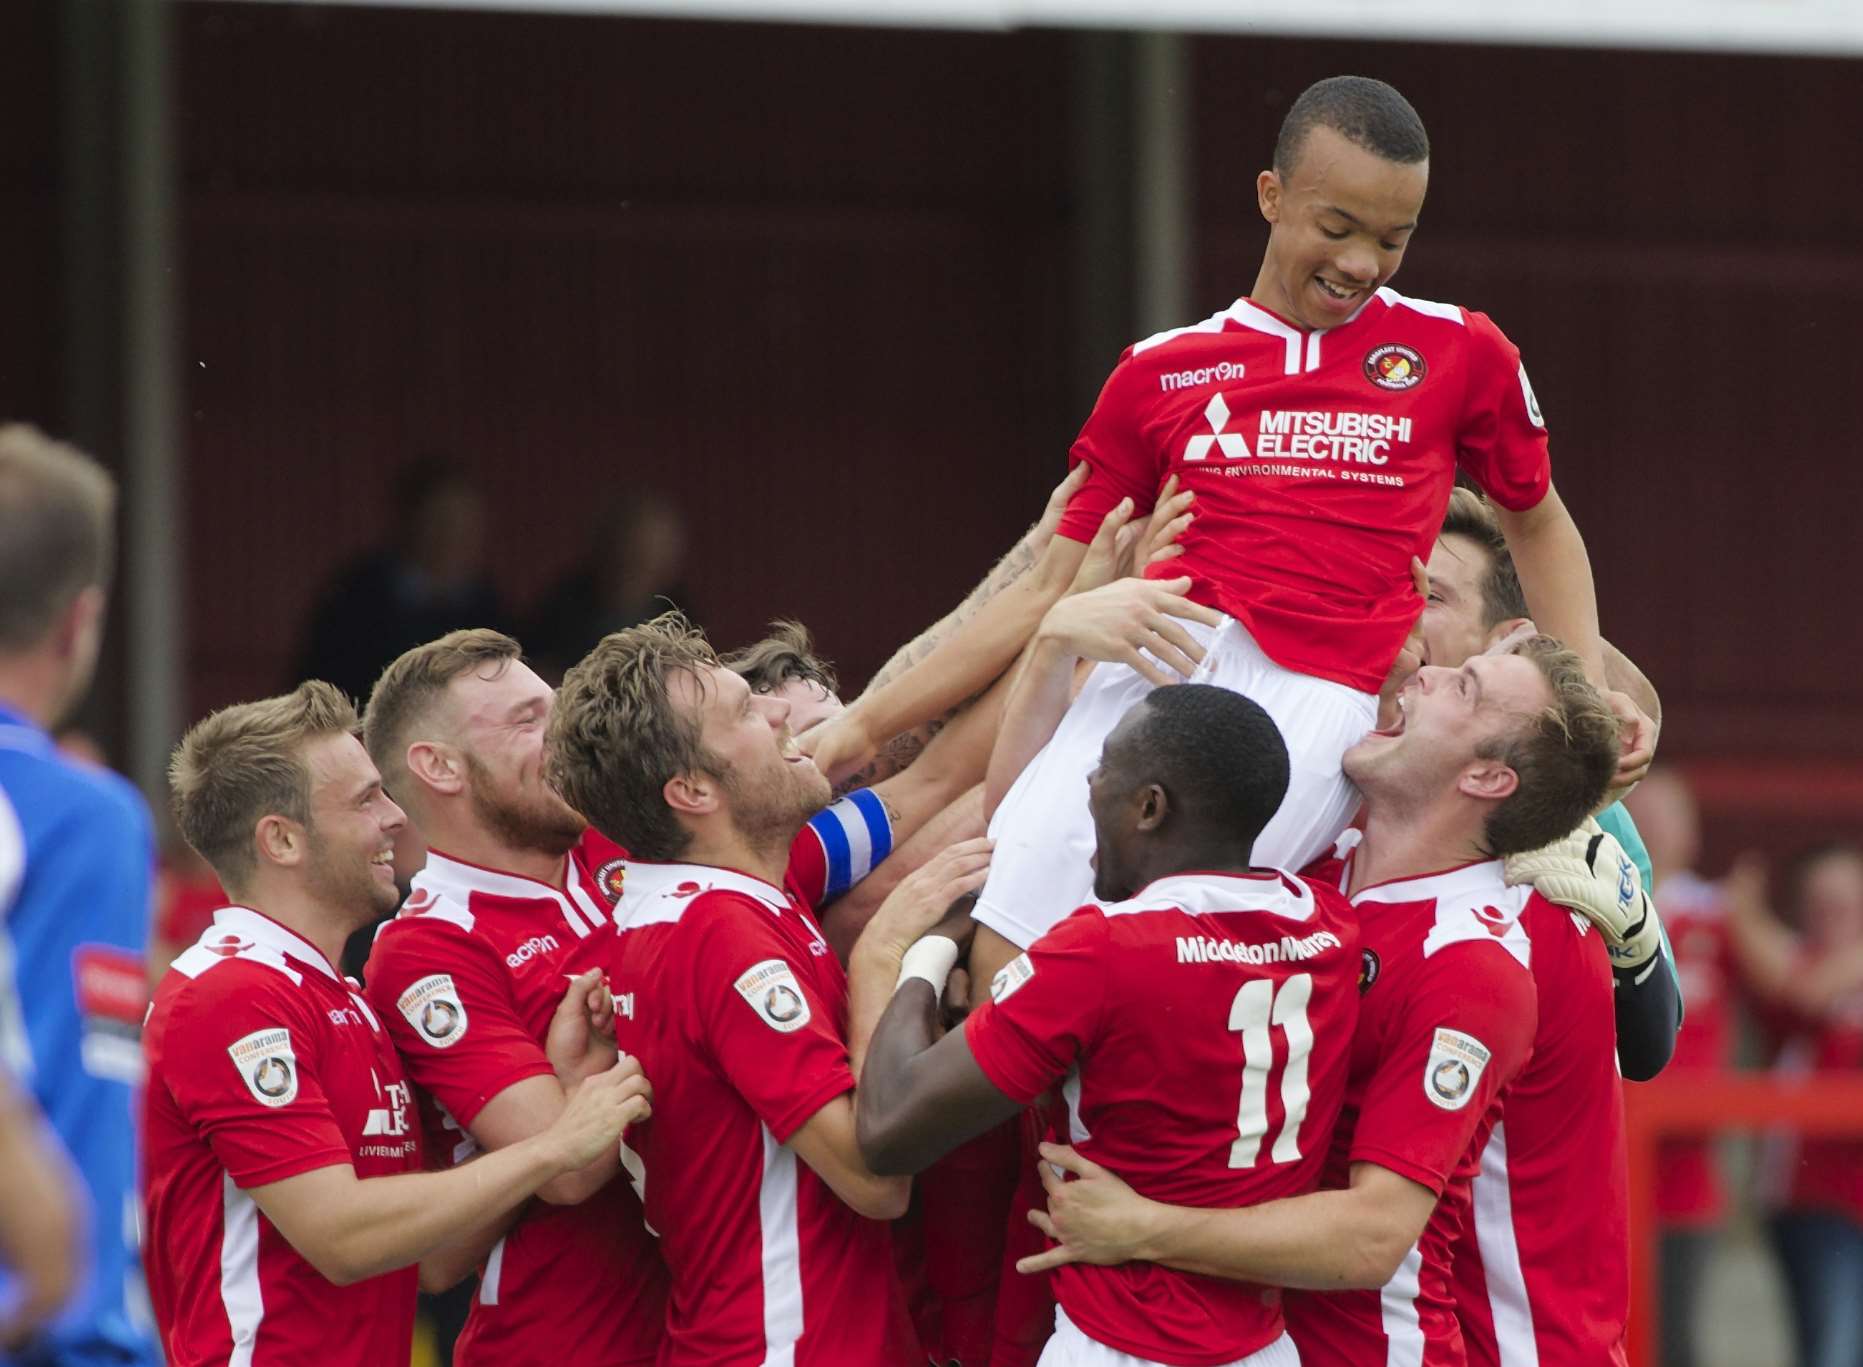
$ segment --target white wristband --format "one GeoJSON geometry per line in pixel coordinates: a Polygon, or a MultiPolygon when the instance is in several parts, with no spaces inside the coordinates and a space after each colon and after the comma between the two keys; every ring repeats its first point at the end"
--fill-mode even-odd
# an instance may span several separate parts
{"type": "Polygon", "coordinates": [[[955,941],[943,935],[927,935],[909,947],[902,959],[900,975],[895,987],[895,992],[908,981],[916,979],[928,983],[937,995],[942,996],[946,983],[958,957],[959,947],[955,941]]]}

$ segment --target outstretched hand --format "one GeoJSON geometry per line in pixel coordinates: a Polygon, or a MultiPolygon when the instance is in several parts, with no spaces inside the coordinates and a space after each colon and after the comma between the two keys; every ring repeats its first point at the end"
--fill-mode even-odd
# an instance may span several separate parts
{"type": "Polygon", "coordinates": [[[957,940],[968,924],[969,896],[981,888],[987,877],[994,842],[984,836],[951,845],[908,875],[888,895],[861,936],[863,944],[892,956],[901,956],[912,943],[935,928],[957,940]],[[965,903],[961,910],[954,905],[962,898],[965,903]]]}
{"type": "Polygon", "coordinates": [[[1193,581],[1186,577],[1168,580],[1119,579],[1100,588],[1062,598],[1049,611],[1040,630],[1080,658],[1126,664],[1156,686],[1181,681],[1165,672],[1172,669],[1185,680],[1193,674],[1206,653],[1180,622],[1193,621],[1214,627],[1222,622],[1221,614],[1186,597],[1193,581]]]}
{"type": "Polygon", "coordinates": [[[1071,1262],[1112,1265],[1135,1260],[1149,1202],[1109,1170],[1079,1155],[1072,1147],[1043,1142],[1039,1172],[1046,1193],[1047,1210],[1029,1210],[1028,1221],[1059,1245],[1042,1253],[1019,1259],[1016,1270],[1025,1274],[1041,1273],[1071,1262]]]}

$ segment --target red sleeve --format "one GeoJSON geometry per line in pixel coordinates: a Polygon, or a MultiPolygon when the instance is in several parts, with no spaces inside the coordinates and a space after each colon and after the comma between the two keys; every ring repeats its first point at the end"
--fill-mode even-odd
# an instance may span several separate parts
{"type": "Polygon", "coordinates": [[[249,1189],[320,1168],[353,1163],[353,1156],[319,1082],[320,1037],[314,1020],[283,977],[275,989],[261,975],[273,976],[269,967],[244,974],[236,965],[223,965],[204,977],[171,1008],[162,1053],[176,1065],[165,1069],[165,1083],[180,1115],[204,1137],[215,1157],[239,1187],[249,1189]]]}
{"type": "Polygon", "coordinates": [[[683,963],[678,967],[694,995],[695,1015],[705,1045],[730,1083],[782,1145],[827,1102],[855,1087],[846,1041],[839,1035],[834,1012],[815,987],[813,964],[799,963],[794,944],[778,929],[775,912],[751,898],[721,890],[697,898],[685,915],[700,918],[683,963]]]}
{"type": "Polygon", "coordinates": [[[1146,378],[1137,373],[1129,348],[1109,377],[1087,421],[1069,452],[1069,470],[1082,461],[1090,462],[1091,474],[1069,503],[1058,530],[1060,535],[1079,542],[1091,542],[1106,514],[1124,497],[1132,497],[1137,517],[1149,514],[1164,477],[1156,454],[1145,447],[1138,425],[1146,378]]]}
{"type": "Polygon", "coordinates": [[[991,985],[992,1000],[970,1015],[965,1024],[966,1040],[982,1072],[1005,1096],[1027,1104],[1067,1073],[1096,1037],[1107,990],[1108,931],[1104,915],[1096,907],[1084,907],[1056,925],[998,973],[991,985]]]}
{"type": "Polygon", "coordinates": [[[1469,380],[1458,438],[1458,464],[1498,505],[1518,512],[1536,506],[1550,487],[1550,464],[1546,428],[1517,349],[1483,313],[1467,311],[1469,380]]]}
{"type": "Polygon", "coordinates": [[[443,919],[423,916],[392,920],[378,936],[366,969],[366,995],[390,1034],[412,1081],[447,1109],[467,1129],[491,1099],[520,1080],[554,1073],[551,1064],[518,1013],[506,965],[486,941],[443,919]]]}
{"type": "Polygon", "coordinates": [[[1531,1051],[1537,1020],[1536,992],[1529,971],[1499,945],[1470,941],[1447,945],[1425,959],[1402,1012],[1392,1023],[1376,1071],[1366,1086],[1352,1142],[1350,1162],[1370,1161],[1441,1193],[1495,1097],[1517,1075],[1531,1051]]]}

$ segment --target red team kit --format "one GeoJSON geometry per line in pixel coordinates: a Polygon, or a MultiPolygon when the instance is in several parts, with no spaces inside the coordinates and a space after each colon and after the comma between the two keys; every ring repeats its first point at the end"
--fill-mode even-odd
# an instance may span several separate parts
{"type": "MultiPolygon", "coordinates": [[[[789,1143],[821,1106],[851,1091],[847,974],[819,930],[816,909],[863,877],[892,847],[882,804],[864,791],[839,802],[798,835],[783,887],[716,866],[643,863],[591,831],[568,856],[561,889],[431,852],[401,912],[377,934],[363,992],[300,938],[252,910],[228,907],[162,982],[147,1028],[148,1213],[167,1257],[150,1259],[151,1291],[175,1364],[405,1362],[414,1270],[331,1289],[267,1222],[245,1190],[323,1165],[349,1163],[364,1177],[470,1160],[480,1111],[508,1086],[552,1073],[542,1042],[569,977],[602,967],[616,999],[616,1040],[653,1082],[653,1118],[627,1132],[620,1176],[577,1206],[532,1200],[485,1260],[457,1361],[525,1367],[904,1367],[925,1361],[896,1268],[891,1230],[844,1204],[789,1143]]],[[[1347,893],[1352,833],[1336,854],[1295,875],[1179,874],[1118,905],[1041,909],[1052,925],[962,1028],[979,1066],[1006,1096],[1045,1107],[1052,1133],[1160,1202],[1210,1208],[1244,1206],[1347,1183],[1352,1163],[1376,1163],[1439,1194],[1425,1232],[1383,1290],[1309,1294],[1137,1264],[1059,1268],[1052,1282],[1063,1319],[1131,1364],[1229,1365],[1289,1337],[1306,1364],[1596,1364],[1621,1362],[1626,1282],[1620,1082],[1614,1066],[1610,968],[1598,933],[1486,862],[1347,893]]],[[[1374,694],[1418,613],[1409,561],[1429,553],[1458,468],[1507,509],[1531,508],[1550,487],[1545,428],[1516,350],[1484,315],[1382,289],[1340,327],[1308,332],[1247,301],[1126,351],[1072,452],[1093,467],[1060,530],[1085,541],[1122,496],[1145,512],[1171,474],[1198,499],[1182,555],[1152,573],[1193,576],[1192,598],[1234,617],[1280,666],[1374,694]]]]}

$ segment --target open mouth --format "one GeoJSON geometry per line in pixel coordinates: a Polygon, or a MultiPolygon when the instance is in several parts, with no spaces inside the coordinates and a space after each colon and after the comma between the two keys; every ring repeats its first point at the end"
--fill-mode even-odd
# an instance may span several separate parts
{"type": "Polygon", "coordinates": [[[1365,292],[1362,287],[1339,284],[1316,274],[1313,278],[1314,283],[1321,296],[1335,306],[1341,308],[1356,305],[1360,300],[1365,292]]]}
{"type": "Polygon", "coordinates": [[[1396,699],[1397,715],[1396,719],[1390,726],[1371,730],[1368,734],[1373,736],[1396,737],[1404,732],[1407,721],[1407,703],[1405,694],[1400,693],[1396,699]]]}

